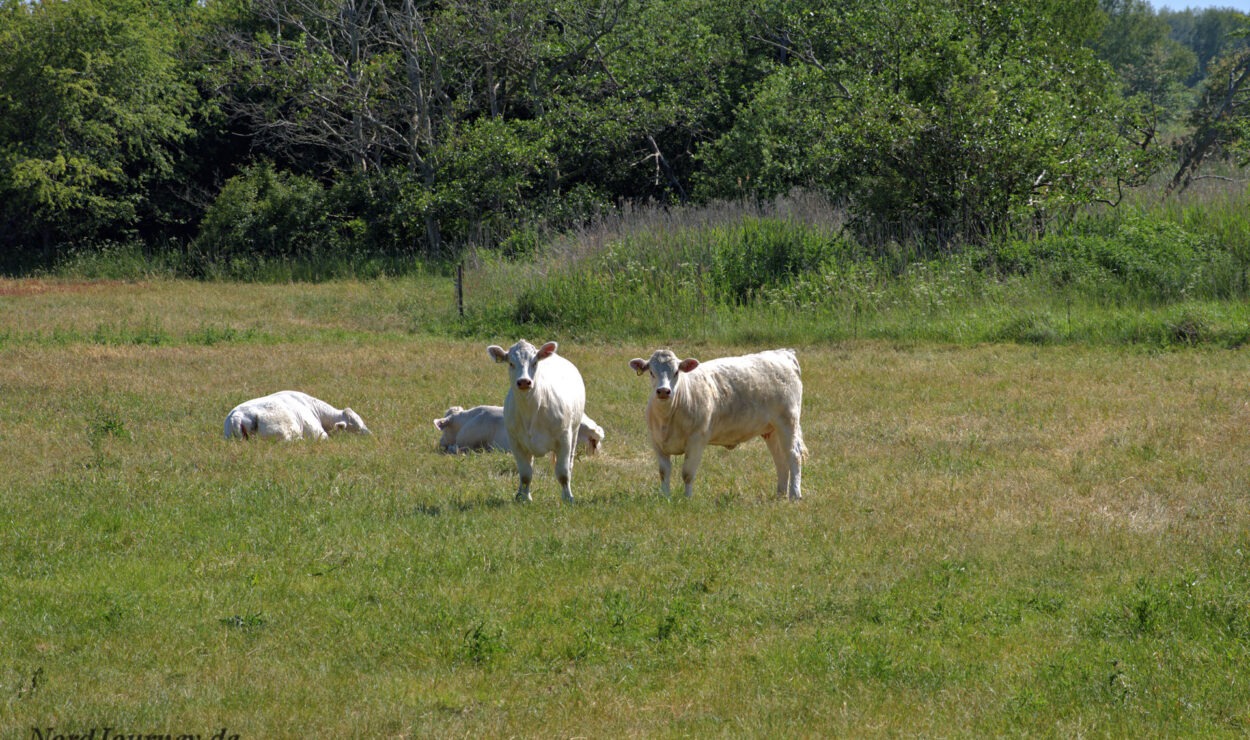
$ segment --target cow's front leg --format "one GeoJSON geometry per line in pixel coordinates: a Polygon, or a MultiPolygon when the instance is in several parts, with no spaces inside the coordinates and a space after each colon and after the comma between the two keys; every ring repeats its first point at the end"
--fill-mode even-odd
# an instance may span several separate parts
{"type": "Polygon", "coordinates": [[[670,484],[672,465],[671,457],[658,451],[656,453],[660,477],[662,494],[667,498],[671,496],[670,484]]]}
{"type": "Polygon", "coordinates": [[[533,459],[532,455],[518,450],[513,451],[519,477],[519,486],[516,495],[516,501],[521,502],[528,502],[532,500],[530,492],[530,488],[533,475],[533,459]]]}
{"type": "Polygon", "coordinates": [[[706,445],[698,440],[692,439],[687,444],[682,467],[682,476],[685,494],[688,498],[692,496],[694,480],[706,445]]]}

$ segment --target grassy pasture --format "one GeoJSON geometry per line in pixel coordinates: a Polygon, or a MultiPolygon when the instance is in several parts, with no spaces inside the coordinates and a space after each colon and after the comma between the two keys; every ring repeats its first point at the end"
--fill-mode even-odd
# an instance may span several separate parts
{"type": "Polygon", "coordinates": [[[575,506],[562,505],[549,465],[539,467],[532,506],[514,505],[515,476],[509,456],[440,456],[431,420],[449,405],[499,402],[506,376],[483,352],[490,340],[423,331],[448,324],[449,287],[419,279],[295,286],[0,281],[0,737],[32,737],[32,730],[186,733],[290,736],[313,731],[342,736],[770,735],[1243,735],[1250,730],[1250,506],[1250,385],[1244,348],[1192,350],[842,341],[798,346],[805,380],[805,501],[795,505],[773,499],[770,458],[761,442],[707,453],[693,499],[661,500],[640,414],[647,387],[625,364],[661,344],[701,359],[758,348],[659,336],[645,344],[551,335],[588,379],[590,413],[608,430],[604,454],[574,468],[575,506]],[[296,387],[360,412],[376,435],[310,444],[225,443],[220,424],[235,402],[283,387],[296,387]]]}

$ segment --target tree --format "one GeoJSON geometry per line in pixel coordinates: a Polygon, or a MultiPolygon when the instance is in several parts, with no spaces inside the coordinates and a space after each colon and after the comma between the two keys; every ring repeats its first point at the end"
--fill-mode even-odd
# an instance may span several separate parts
{"type": "Polygon", "coordinates": [[[1208,77],[1209,64],[1247,44],[1245,39],[1234,32],[1245,23],[1246,17],[1244,13],[1231,9],[1209,8],[1201,11],[1190,10],[1172,11],[1165,9],[1159,12],[1159,18],[1168,24],[1171,38],[1195,54],[1197,65],[1185,81],[1186,86],[1192,88],[1198,86],[1208,77]]]}
{"type": "Polygon", "coordinates": [[[333,180],[353,179],[394,203],[394,212],[374,215],[393,224],[390,233],[420,242],[426,255],[445,256],[469,239],[495,239],[527,218],[576,218],[580,206],[618,199],[685,200],[697,147],[721,125],[742,77],[740,16],[723,3],[695,0],[651,4],[627,0],[541,0],[420,2],[415,0],[262,0],[241,6],[224,37],[229,59],[222,82],[229,111],[255,133],[257,142],[286,166],[333,180]]]}
{"type": "Polygon", "coordinates": [[[700,186],[704,195],[726,195],[745,190],[769,196],[796,186],[819,188],[850,202],[861,228],[914,236],[937,246],[982,239],[1016,222],[1041,224],[1055,211],[1095,200],[1114,200],[1122,184],[1139,180],[1153,164],[1142,156],[1150,143],[1133,137],[1114,77],[1085,44],[1098,31],[1095,0],[1076,2],[945,0],[853,0],[849,2],[775,4],[760,13],[754,34],[761,39],[779,39],[788,53],[755,88],[728,131],[700,156],[707,169],[700,186]]]}
{"type": "Polygon", "coordinates": [[[1092,44],[1099,57],[1108,63],[1121,78],[1125,97],[1132,99],[1141,119],[1147,122],[1152,130],[1141,133],[1152,136],[1159,126],[1182,118],[1189,106],[1189,92],[1185,83],[1199,67],[1195,53],[1171,37],[1171,28],[1163,17],[1156,14],[1147,0],[1100,0],[1100,7],[1108,18],[1100,34],[1092,44]]]}
{"type": "Polygon", "coordinates": [[[1244,49],[1211,65],[1211,73],[1203,87],[1199,104],[1194,109],[1190,118],[1195,130],[1182,142],[1180,164],[1167,188],[1167,193],[1185,189],[1192,182],[1201,164],[1214,154],[1221,152],[1237,155],[1243,165],[1250,162],[1250,50],[1244,49]]]}
{"type": "Polygon", "coordinates": [[[426,255],[441,256],[447,228],[461,242],[475,228],[465,211],[515,211],[519,197],[550,180],[547,137],[527,123],[543,113],[545,72],[540,63],[564,52],[548,43],[554,31],[543,4],[536,2],[492,3],[361,0],[262,0],[246,7],[225,42],[231,58],[225,83],[227,108],[251,127],[259,142],[297,168],[312,170],[329,179],[350,177],[370,188],[382,188],[410,213],[391,214],[399,232],[421,239],[426,255]],[[424,226],[419,237],[409,229],[413,209],[424,226]]]}
{"type": "Polygon", "coordinates": [[[130,238],[147,205],[149,190],[172,175],[177,146],[192,133],[190,119],[198,101],[194,89],[180,78],[175,50],[178,10],[175,6],[140,0],[77,0],[70,2],[0,0],[0,149],[0,261],[11,267],[51,263],[64,246],[107,238],[130,238]]]}

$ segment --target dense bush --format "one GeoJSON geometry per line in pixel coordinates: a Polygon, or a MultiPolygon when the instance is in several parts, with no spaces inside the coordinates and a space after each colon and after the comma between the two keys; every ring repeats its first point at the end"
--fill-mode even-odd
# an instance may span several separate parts
{"type": "Polygon", "coordinates": [[[820,272],[851,254],[852,244],[835,233],[776,217],[747,217],[735,224],[686,229],[671,234],[643,233],[630,235],[596,252],[570,255],[518,295],[513,316],[518,323],[555,324],[572,327],[587,327],[607,321],[635,325],[641,330],[722,307],[751,305],[764,295],[795,282],[806,275],[820,272]]]}
{"type": "Polygon", "coordinates": [[[749,218],[713,243],[710,255],[709,290],[721,300],[739,305],[748,303],[762,291],[787,284],[808,272],[819,271],[839,255],[841,242],[837,239],[785,220],[749,218]]]}
{"type": "Polygon", "coordinates": [[[997,269],[1015,273],[1045,272],[1060,286],[1070,285],[1091,291],[1104,290],[1116,294],[1167,301],[1199,295],[1223,298],[1232,281],[1230,275],[1238,270],[1235,256],[1216,248],[1209,237],[1192,233],[1172,222],[1157,218],[1151,220],[1132,216],[1103,223],[1101,227],[1043,236],[1037,239],[1012,239],[990,250],[997,269]]]}
{"type": "Polygon", "coordinates": [[[274,277],[275,266],[287,266],[311,277],[349,260],[354,250],[353,224],[335,218],[325,187],[310,177],[275,170],[271,165],[261,164],[250,168],[226,183],[217,199],[207,210],[200,235],[194,245],[197,268],[203,275],[215,277],[274,277]]]}
{"type": "Polygon", "coordinates": [[[277,171],[267,163],[250,168],[228,181],[206,213],[197,246],[224,259],[254,255],[260,257],[281,257],[310,256],[329,248],[334,239],[326,219],[324,189],[311,178],[277,171]]]}

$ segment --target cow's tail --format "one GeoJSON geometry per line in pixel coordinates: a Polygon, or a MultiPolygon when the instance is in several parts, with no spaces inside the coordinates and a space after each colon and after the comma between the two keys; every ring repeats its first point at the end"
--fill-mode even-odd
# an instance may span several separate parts
{"type": "Polygon", "coordinates": [[[231,439],[237,437],[245,440],[249,439],[251,433],[255,433],[259,425],[258,419],[241,413],[232,413],[226,418],[224,426],[224,435],[226,439],[231,439]]]}

